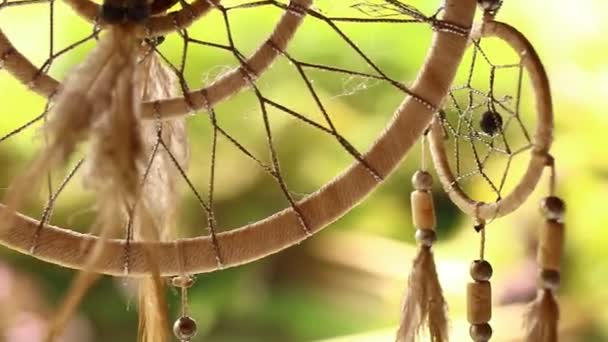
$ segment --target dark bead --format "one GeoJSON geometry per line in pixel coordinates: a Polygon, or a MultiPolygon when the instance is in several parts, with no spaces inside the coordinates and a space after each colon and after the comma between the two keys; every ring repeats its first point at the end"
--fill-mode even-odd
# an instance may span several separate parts
{"type": "Polygon", "coordinates": [[[413,186],[416,190],[425,190],[427,191],[432,189],[433,180],[432,176],[429,172],[420,170],[416,171],[412,178],[412,182],[413,186]]]}
{"type": "Polygon", "coordinates": [[[100,16],[103,21],[112,24],[118,24],[123,22],[126,18],[126,8],[116,6],[108,3],[104,3],[101,8],[101,14],[100,16]]]}
{"type": "Polygon", "coordinates": [[[502,130],[503,120],[501,116],[498,112],[492,111],[486,111],[482,116],[480,122],[480,127],[481,131],[490,136],[494,136],[502,130]]]}
{"type": "Polygon", "coordinates": [[[553,220],[562,221],[565,211],[565,203],[558,197],[554,196],[550,196],[541,200],[541,209],[546,219],[553,220]]]}
{"type": "Polygon", "coordinates": [[[416,240],[422,245],[427,247],[431,247],[436,240],[437,239],[435,231],[431,229],[417,229],[415,235],[416,240]]]}
{"type": "Polygon", "coordinates": [[[150,15],[150,10],[148,5],[144,4],[137,4],[132,7],[129,7],[126,14],[127,20],[131,22],[138,23],[142,22],[148,19],[150,15]]]}
{"type": "Polygon", "coordinates": [[[470,330],[469,330],[471,338],[476,342],[486,342],[490,340],[493,332],[491,327],[488,323],[485,323],[481,324],[474,324],[470,326],[470,330]]]}
{"type": "Polygon", "coordinates": [[[560,273],[559,271],[545,269],[541,271],[540,280],[541,278],[541,284],[543,288],[553,290],[557,290],[559,287],[561,278],[560,273]]]}
{"type": "Polygon", "coordinates": [[[195,320],[190,317],[186,316],[181,316],[183,317],[178,318],[174,324],[173,329],[175,335],[179,340],[184,341],[190,341],[197,333],[197,324],[195,320]]]}
{"type": "Polygon", "coordinates": [[[471,263],[470,269],[470,274],[472,278],[476,281],[489,281],[493,274],[493,270],[491,264],[485,260],[476,260],[471,263]]]}

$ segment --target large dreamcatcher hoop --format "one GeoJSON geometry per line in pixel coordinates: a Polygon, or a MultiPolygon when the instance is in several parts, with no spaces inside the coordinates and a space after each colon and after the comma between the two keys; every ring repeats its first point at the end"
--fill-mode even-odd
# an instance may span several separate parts
{"type": "MultiPolygon", "coordinates": [[[[466,37],[444,30],[437,30],[428,58],[410,92],[413,96],[408,97],[399,108],[386,131],[363,158],[380,177],[374,177],[362,163],[356,163],[343,174],[297,205],[299,214],[293,209],[287,209],[264,220],[239,229],[217,235],[217,242],[223,252],[223,265],[218,265],[211,236],[155,244],[154,248],[158,254],[158,267],[162,275],[175,275],[181,272],[195,274],[249,262],[297,243],[337,218],[357,203],[379,183],[380,178],[386,177],[402,158],[431,120],[432,114],[448,87],[466,43],[466,37]],[[308,231],[302,230],[300,215],[305,219],[308,231]],[[177,260],[179,255],[184,259],[183,263],[177,260]],[[254,245],[249,241],[260,241],[254,245]]],[[[87,250],[75,246],[90,246],[98,242],[102,244],[103,262],[96,265],[91,271],[114,275],[125,275],[124,256],[125,240],[102,240],[47,225],[39,234],[35,257],[46,261],[77,269],[82,269],[87,250]]],[[[227,74],[206,89],[182,98],[160,101],[144,105],[143,116],[156,109],[156,115],[184,114],[195,108],[201,108],[205,101],[202,94],[207,93],[207,107],[247,85],[247,79],[242,76],[242,67],[227,74]]],[[[271,37],[245,64],[255,71],[258,64],[260,73],[281,52],[302,19],[306,2],[293,1],[271,37]]],[[[5,38],[2,46],[5,67],[19,79],[30,85],[35,91],[48,96],[54,93],[57,86],[14,49],[5,38]]],[[[17,214],[15,224],[3,230],[1,238],[6,245],[23,253],[30,253],[32,240],[39,226],[39,222],[17,214]]],[[[469,27],[475,6],[473,1],[449,2],[444,7],[442,21],[464,28],[469,27]]],[[[128,274],[132,276],[149,272],[151,265],[146,265],[142,243],[133,241],[128,248],[129,258],[128,274]]],[[[321,15],[309,9],[308,14],[321,15]]]]}

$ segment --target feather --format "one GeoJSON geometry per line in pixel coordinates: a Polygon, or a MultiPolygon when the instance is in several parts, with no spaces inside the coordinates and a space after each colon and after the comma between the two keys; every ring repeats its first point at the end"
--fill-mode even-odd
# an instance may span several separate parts
{"type": "Polygon", "coordinates": [[[403,303],[401,320],[396,340],[398,342],[410,342],[415,341],[425,326],[428,326],[430,338],[432,342],[442,342],[448,340],[448,332],[447,305],[444,299],[435,266],[433,254],[430,247],[421,246],[417,255],[413,263],[413,267],[408,279],[408,288],[403,303]]]}
{"type": "Polygon", "coordinates": [[[525,316],[526,342],[558,342],[558,331],[559,307],[552,290],[546,289],[540,289],[536,299],[530,306],[525,316]]]}

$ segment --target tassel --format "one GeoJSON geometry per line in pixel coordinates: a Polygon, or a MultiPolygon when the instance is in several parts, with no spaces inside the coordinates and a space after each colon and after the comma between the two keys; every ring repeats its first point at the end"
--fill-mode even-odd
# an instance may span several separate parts
{"type": "Polygon", "coordinates": [[[404,300],[401,322],[397,335],[396,342],[409,342],[414,341],[425,325],[428,325],[430,336],[432,342],[448,341],[448,323],[446,310],[447,306],[443,296],[441,287],[439,283],[432,252],[430,247],[425,246],[421,246],[418,254],[413,263],[413,269],[410,274],[408,281],[408,288],[406,296],[404,300]]]}
{"type": "Polygon", "coordinates": [[[167,305],[165,295],[165,287],[161,278],[158,273],[153,276],[147,277],[139,281],[139,315],[138,342],[164,342],[169,340],[168,330],[169,324],[167,310],[167,305]]]}
{"type": "Polygon", "coordinates": [[[48,120],[43,129],[47,142],[46,146],[30,163],[26,170],[12,182],[3,201],[7,208],[0,217],[0,226],[7,227],[13,225],[14,214],[26,199],[26,196],[37,192],[45,175],[51,168],[61,165],[67,161],[79,143],[89,137],[92,127],[101,115],[103,110],[108,107],[109,98],[117,77],[123,66],[116,57],[116,36],[121,35],[112,30],[102,37],[96,47],[89,55],[85,61],[74,69],[64,82],[63,87],[54,100],[48,120]]]}
{"type": "Polygon", "coordinates": [[[526,342],[554,342],[558,341],[558,332],[557,332],[559,316],[559,307],[552,290],[548,289],[541,289],[539,291],[537,299],[531,304],[525,316],[526,328],[526,342]]]}
{"type": "MultiPolygon", "coordinates": [[[[176,203],[179,199],[179,193],[177,185],[180,175],[173,163],[169,153],[174,156],[182,169],[187,169],[189,153],[184,119],[179,118],[164,121],[150,122],[143,122],[141,126],[146,150],[152,152],[160,147],[156,145],[160,136],[168,150],[159,149],[155,156],[148,154],[148,159],[152,161],[144,184],[140,207],[149,209],[142,214],[148,214],[142,218],[148,219],[149,223],[141,222],[137,227],[137,237],[142,240],[153,241],[163,241],[173,238],[171,228],[175,226],[176,203]]],[[[159,273],[157,269],[152,275],[139,281],[139,319],[138,342],[164,342],[169,340],[169,324],[165,294],[165,285],[159,273]]],[[[152,101],[176,96],[175,85],[177,81],[176,77],[160,59],[154,51],[144,51],[150,47],[144,46],[143,59],[140,63],[143,78],[142,97],[143,101],[152,101]]],[[[147,250],[146,255],[151,265],[156,265],[157,257],[154,250],[147,250]]]]}
{"type": "Polygon", "coordinates": [[[447,307],[438,278],[433,255],[431,248],[436,238],[434,229],[436,224],[434,209],[431,191],[432,181],[431,175],[425,171],[417,171],[412,180],[415,190],[411,195],[413,222],[416,228],[416,238],[420,245],[418,253],[413,263],[413,267],[408,279],[408,289],[403,303],[401,320],[396,339],[397,342],[414,342],[427,325],[431,342],[441,342],[448,341],[448,330],[447,307]]]}

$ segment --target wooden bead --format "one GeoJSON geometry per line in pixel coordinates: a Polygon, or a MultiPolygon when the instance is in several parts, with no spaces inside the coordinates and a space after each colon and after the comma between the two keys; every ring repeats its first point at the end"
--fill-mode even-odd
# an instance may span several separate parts
{"type": "Polygon", "coordinates": [[[554,196],[549,196],[541,200],[541,210],[546,219],[551,220],[562,221],[565,213],[566,207],[564,201],[558,197],[554,196]]]}
{"type": "Polygon", "coordinates": [[[485,323],[481,324],[474,324],[470,326],[470,328],[469,332],[471,337],[473,341],[478,342],[486,342],[490,340],[492,335],[493,331],[491,327],[488,323],[485,323]]]}
{"type": "Polygon", "coordinates": [[[541,286],[545,289],[554,290],[554,291],[558,289],[560,284],[561,278],[560,273],[559,271],[551,270],[542,270],[540,276],[541,286]]]}
{"type": "Polygon", "coordinates": [[[418,243],[427,247],[431,247],[436,240],[436,234],[434,230],[428,229],[417,229],[416,232],[415,237],[418,243]]]}
{"type": "Polygon", "coordinates": [[[434,229],[436,224],[435,212],[433,202],[432,193],[428,191],[423,191],[417,190],[411,193],[411,200],[413,221],[415,228],[420,229],[434,229]]]}
{"type": "Polygon", "coordinates": [[[426,171],[425,171],[420,170],[415,172],[412,178],[412,184],[415,190],[425,190],[429,191],[432,189],[433,179],[430,173],[426,171]]]}
{"type": "Polygon", "coordinates": [[[545,270],[552,270],[559,271],[560,269],[562,253],[564,241],[564,225],[560,222],[553,220],[546,220],[540,231],[539,242],[538,263],[541,268],[545,270]]]}
{"type": "Polygon", "coordinates": [[[476,260],[471,263],[470,269],[470,273],[472,278],[476,281],[488,281],[492,277],[493,271],[491,264],[485,260],[476,260]]]}
{"type": "Polygon", "coordinates": [[[197,333],[197,325],[196,321],[192,318],[188,316],[182,316],[176,320],[173,327],[173,331],[176,337],[181,341],[190,341],[197,333]]]}
{"type": "Polygon", "coordinates": [[[481,324],[489,322],[492,314],[491,307],[492,300],[491,299],[491,282],[484,281],[480,282],[472,282],[467,285],[467,317],[470,324],[481,324]]]}

